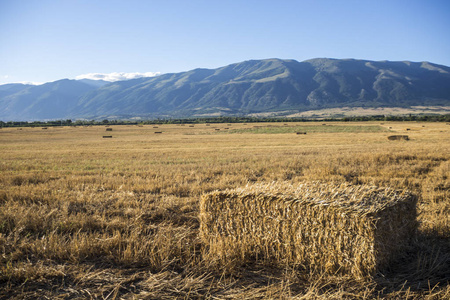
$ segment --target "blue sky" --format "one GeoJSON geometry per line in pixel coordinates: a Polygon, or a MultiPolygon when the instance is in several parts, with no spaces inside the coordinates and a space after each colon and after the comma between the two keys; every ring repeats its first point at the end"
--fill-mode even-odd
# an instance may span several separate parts
{"type": "Polygon", "coordinates": [[[76,78],[82,74],[99,73],[103,74],[116,73],[118,78],[129,73],[168,73],[185,71],[196,68],[214,68],[251,59],[276,58],[302,60],[319,57],[379,60],[396,60],[427,61],[450,66],[450,1],[444,0],[300,0],[296,1],[234,0],[160,0],[122,0],[0,0],[0,84],[12,82],[46,82],[66,78],[76,78]]]}

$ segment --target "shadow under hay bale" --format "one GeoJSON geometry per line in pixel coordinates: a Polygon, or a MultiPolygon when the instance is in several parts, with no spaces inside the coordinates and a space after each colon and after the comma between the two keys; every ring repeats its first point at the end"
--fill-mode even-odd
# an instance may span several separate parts
{"type": "Polygon", "coordinates": [[[392,140],[409,140],[409,136],[407,135],[392,135],[387,137],[389,138],[387,139],[392,140]]]}
{"type": "Polygon", "coordinates": [[[244,263],[254,260],[305,268],[315,272],[335,274],[340,273],[350,274],[356,278],[370,276],[388,266],[409,244],[417,231],[416,210],[417,198],[412,194],[388,188],[380,188],[372,186],[343,184],[339,185],[315,183],[303,183],[297,187],[287,184],[266,184],[252,185],[233,190],[217,191],[203,195],[200,204],[200,235],[204,243],[208,246],[205,255],[217,259],[225,265],[244,263]]]}

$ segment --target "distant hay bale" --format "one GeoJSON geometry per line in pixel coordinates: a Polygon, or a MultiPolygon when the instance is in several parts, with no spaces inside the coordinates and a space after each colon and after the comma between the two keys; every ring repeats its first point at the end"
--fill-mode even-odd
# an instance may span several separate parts
{"type": "Polygon", "coordinates": [[[158,131],[160,132],[153,132],[156,134],[162,134],[162,132],[158,131]]]}
{"type": "Polygon", "coordinates": [[[308,133],[306,132],[298,132],[295,134],[300,135],[305,135],[308,133]]]}
{"type": "Polygon", "coordinates": [[[215,131],[220,131],[220,129],[218,128],[216,128],[215,131]]]}
{"type": "Polygon", "coordinates": [[[153,128],[158,128],[158,126],[153,126],[153,128]]]}
{"type": "Polygon", "coordinates": [[[43,130],[47,130],[49,128],[45,127],[42,127],[43,130]]]}
{"type": "Polygon", "coordinates": [[[112,138],[112,136],[103,136],[103,138],[112,138]]]}
{"type": "Polygon", "coordinates": [[[112,128],[106,128],[106,131],[112,131],[112,128]]]}
{"type": "Polygon", "coordinates": [[[387,137],[389,138],[387,139],[392,140],[409,140],[409,136],[407,135],[392,135],[387,137]]]}
{"type": "Polygon", "coordinates": [[[309,182],[295,187],[287,183],[278,183],[251,185],[233,190],[215,191],[202,196],[200,204],[200,236],[209,249],[205,255],[217,259],[224,264],[261,260],[279,264],[305,268],[317,272],[350,274],[356,278],[372,275],[387,266],[407,247],[417,228],[416,215],[416,197],[408,192],[366,185],[336,184],[328,184],[309,182]]]}
{"type": "Polygon", "coordinates": [[[410,131],[410,128],[407,128],[404,130],[409,131],[410,131]]]}

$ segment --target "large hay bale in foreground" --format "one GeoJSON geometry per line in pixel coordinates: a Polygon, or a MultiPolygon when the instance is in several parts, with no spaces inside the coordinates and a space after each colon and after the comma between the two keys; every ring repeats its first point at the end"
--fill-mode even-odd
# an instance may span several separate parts
{"type": "Polygon", "coordinates": [[[263,260],[287,265],[304,267],[310,270],[328,273],[348,273],[358,278],[373,274],[388,265],[409,243],[417,228],[416,215],[416,197],[408,192],[371,186],[345,184],[339,185],[314,183],[305,183],[295,187],[285,183],[251,185],[233,190],[217,191],[203,195],[200,204],[200,236],[209,247],[207,254],[212,258],[217,258],[225,264],[242,263],[252,260],[263,260]]]}

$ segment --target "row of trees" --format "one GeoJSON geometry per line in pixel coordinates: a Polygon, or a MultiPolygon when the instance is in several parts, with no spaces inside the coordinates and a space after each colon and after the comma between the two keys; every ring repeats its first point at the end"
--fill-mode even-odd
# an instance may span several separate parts
{"type": "MultiPolygon", "coordinates": [[[[271,117],[267,118],[245,117],[206,117],[206,118],[166,119],[159,119],[140,121],[118,120],[79,120],[73,121],[69,119],[65,120],[43,121],[24,122],[22,121],[12,121],[6,122],[0,121],[0,127],[42,127],[65,126],[86,126],[109,125],[133,125],[156,124],[186,124],[209,123],[245,123],[268,122],[281,122],[285,123],[290,122],[307,122],[318,121],[318,119],[306,118],[289,118],[271,117]]],[[[330,118],[320,119],[319,121],[347,122],[354,121],[411,121],[434,122],[450,122],[450,114],[443,115],[419,115],[397,116],[386,116],[382,115],[346,117],[340,118],[330,118]]]]}
{"type": "Polygon", "coordinates": [[[66,120],[40,121],[25,122],[23,121],[12,121],[6,122],[0,121],[0,127],[45,127],[68,126],[79,126],[100,125],[114,125],[135,124],[139,124],[135,121],[117,120],[104,120],[100,121],[96,120],[79,120],[73,121],[68,119],[66,120]]]}

